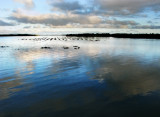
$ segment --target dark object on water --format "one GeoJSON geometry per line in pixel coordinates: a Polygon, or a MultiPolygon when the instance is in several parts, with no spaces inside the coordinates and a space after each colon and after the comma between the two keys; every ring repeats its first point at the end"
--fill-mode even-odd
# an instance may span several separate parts
{"type": "Polygon", "coordinates": [[[80,49],[80,47],[78,46],[73,46],[75,50],[76,49],[80,49]]]}
{"type": "Polygon", "coordinates": [[[41,49],[51,49],[51,47],[41,47],[41,49]]]}
{"type": "Polygon", "coordinates": [[[63,45],[63,49],[69,49],[69,47],[64,47],[63,45]]]}
{"type": "Polygon", "coordinates": [[[0,48],[6,48],[10,46],[8,46],[0,46],[0,48]]]}

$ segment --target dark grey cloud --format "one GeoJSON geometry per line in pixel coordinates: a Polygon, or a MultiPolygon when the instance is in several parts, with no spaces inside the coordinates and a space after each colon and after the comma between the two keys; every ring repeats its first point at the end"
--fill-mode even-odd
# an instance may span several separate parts
{"type": "Polygon", "coordinates": [[[99,8],[99,11],[101,11],[112,14],[128,15],[130,15],[135,14],[141,12],[142,12],[147,9],[149,9],[153,11],[159,12],[160,10],[160,9],[158,9],[160,5],[160,1],[158,0],[133,0],[135,1],[131,0],[93,0],[95,1],[95,5],[97,4],[99,8]]]}
{"type": "Polygon", "coordinates": [[[64,2],[60,2],[52,3],[52,6],[64,11],[68,11],[81,10],[84,8],[78,1],[70,2],[62,1],[64,2]]]}
{"type": "Polygon", "coordinates": [[[0,26],[14,26],[15,24],[10,23],[0,20],[0,26]]]}
{"type": "Polygon", "coordinates": [[[53,1],[49,0],[51,1],[50,4],[52,7],[52,11],[56,11],[57,10],[63,12],[71,12],[75,14],[89,14],[93,13],[94,9],[94,7],[92,3],[90,2],[88,1],[90,0],[86,1],[89,2],[88,4],[80,3],[81,2],[77,0],[75,1],[69,1],[69,2],[65,0],[53,1]]]}
{"type": "Polygon", "coordinates": [[[137,29],[160,29],[160,25],[139,25],[133,28],[137,29]]]}
{"type": "Polygon", "coordinates": [[[111,25],[112,27],[117,28],[133,28],[138,26],[140,24],[136,22],[131,20],[125,20],[121,21],[116,19],[111,19],[113,20],[106,20],[106,23],[111,25]]]}
{"type": "Polygon", "coordinates": [[[60,0],[58,1],[53,1],[49,4],[54,8],[52,10],[58,9],[64,12],[68,11],[72,12],[76,14],[88,14],[103,15],[114,16],[129,16],[138,15],[144,17],[142,16],[146,14],[138,14],[143,12],[145,12],[143,11],[148,10],[156,12],[160,12],[160,0],[133,0],[135,1],[131,0],[87,0],[85,4],[80,4],[80,1],[76,0],[74,1],[68,2],[65,0],[60,0]]]}

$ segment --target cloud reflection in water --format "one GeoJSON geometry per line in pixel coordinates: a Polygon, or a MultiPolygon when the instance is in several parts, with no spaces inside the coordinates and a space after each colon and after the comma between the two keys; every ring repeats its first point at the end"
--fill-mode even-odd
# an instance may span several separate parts
{"type": "Polygon", "coordinates": [[[19,116],[23,116],[26,111],[30,111],[31,116],[36,115],[42,112],[43,114],[48,113],[58,115],[63,111],[63,114],[68,113],[73,109],[75,113],[89,112],[94,109],[98,111],[92,111],[91,115],[100,111],[109,112],[109,108],[112,103],[116,103],[116,107],[121,106],[118,102],[124,102],[130,98],[133,98],[137,96],[142,96],[147,97],[151,95],[155,92],[159,92],[160,88],[159,84],[160,82],[159,78],[160,76],[159,70],[160,66],[159,64],[160,56],[159,40],[135,40],[107,38],[108,39],[103,38],[98,42],[82,40],[76,41],[71,40],[66,42],[62,41],[49,41],[38,43],[31,41],[18,41],[11,44],[11,40],[4,42],[10,46],[10,48],[3,50],[1,49],[0,61],[2,65],[0,69],[0,104],[6,105],[0,110],[1,113],[3,109],[3,115],[11,115],[16,112],[19,116]],[[77,45],[81,47],[78,51],[72,47],[77,45]],[[48,46],[53,49],[41,49],[42,46],[48,46]],[[63,45],[69,47],[69,50],[62,49],[63,45]],[[15,104],[10,105],[11,101],[15,104]],[[94,108],[99,107],[99,110],[94,108]],[[8,74],[4,73],[8,72],[8,74]],[[21,109],[21,111],[17,110],[21,109]],[[88,109],[88,111],[84,110],[88,109]]]}

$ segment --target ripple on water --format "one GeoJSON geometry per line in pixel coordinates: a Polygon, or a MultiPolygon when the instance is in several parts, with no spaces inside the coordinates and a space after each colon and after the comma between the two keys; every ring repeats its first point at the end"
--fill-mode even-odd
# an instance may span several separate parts
{"type": "Polygon", "coordinates": [[[134,116],[147,116],[149,112],[153,114],[159,115],[160,95],[160,71],[159,73],[160,66],[159,62],[160,58],[160,41],[156,40],[142,39],[143,40],[107,38],[97,38],[53,37],[31,37],[26,40],[26,37],[7,37],[0,40],[0,45],[10,46],[6,48],[0,48],[0,106],[0,116],[44,116],[48,115],[55,116],[105,116],[114,116],[112,117],[123,116],[130,117],[132,112],[134,116]],[[73,49],[76,47],[81,47],[78,49],[73,49]],[[67,49],[63,49],[63,47],[68,47],[67,49]],[[43,47],[50,47],[48,48],[42,48],[43,47]]]}

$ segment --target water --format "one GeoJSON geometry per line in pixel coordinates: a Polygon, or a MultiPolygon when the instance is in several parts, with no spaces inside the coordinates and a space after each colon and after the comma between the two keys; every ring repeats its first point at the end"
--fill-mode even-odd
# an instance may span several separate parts
{"type": "Polygon", "coordinates": [[[37,116],[73,117],[99,117],[103,116],[114,117],[135,117],[160,116],[159,112],[160,110],[160,54],[160,40],[140,39],[127,39],[105,38],[84,38],[78,39],[74,37],[70,38],[65,41],[65,37],[46,37],[49,38],[57,38],[57,40],[45,40],[37,41],[32,39],[37,38],[44,38],[42,37],[0,37],[0,46],[10,46],[8,47],[0,47],[0,117],[33,117],[37,116]],[[41,47],[51,47],[51,49],[41,49],[41,47]],[[74,49],[74,46],[79,46],[79,49],[74,49]],[[69,47],[69,49],[64,49],[63,47],[69,47]],[[20,40],[22,39],[28,39],[26,40],[20,40]]]}

